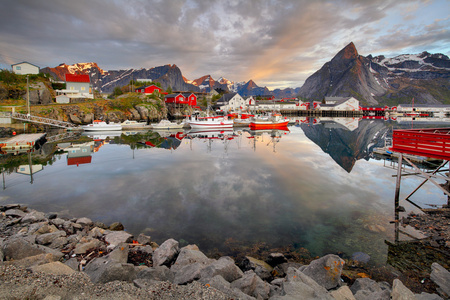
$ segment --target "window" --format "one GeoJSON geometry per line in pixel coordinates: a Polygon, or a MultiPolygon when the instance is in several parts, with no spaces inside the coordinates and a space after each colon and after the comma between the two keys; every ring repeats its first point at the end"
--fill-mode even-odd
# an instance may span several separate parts
{"type": "Polygon", "coordinates": [[[72,86],[71,85],[70,90],[74,90],[74,87],[72,86]]]}
{"type": "Polygon", "coordinates": [[[21,70],[21,66],[16,66],[16,70],[21,70]]]}
{"type": "Polygon", "coordinates": [[[84,91],[85,89],[85,87],[81,87],[81,90],[84,91]]]}

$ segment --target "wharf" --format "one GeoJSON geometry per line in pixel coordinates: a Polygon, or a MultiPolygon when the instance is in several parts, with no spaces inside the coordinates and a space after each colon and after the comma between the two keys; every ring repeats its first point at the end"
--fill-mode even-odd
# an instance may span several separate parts
{"type": "MultiPolygon", "coordinates": [[[[422,164],[433,163],[442,162],[442,159],[432,158],[425,156],[416,155],[410,154],[402,154],[404,155],[402,156],[407,158],[413,162],[422,164]]],[[[391,145],[390,147],[386,147],[374,148],[373,153],[376,154],[389,157],[392,158],[397,158],[397,160],[400,156],[400,154],[401,153],[390,150],[391,145]]]]}
{"type": "Polygon", "coordinates": [[[2,151],[21,150],[26,150],[34,148],[35,144],[45,137],[46,133],[40,133],[36,134],[24,134],[18,135],[6,140],[2,141],[0,141],[0,147],[2,151]]]}

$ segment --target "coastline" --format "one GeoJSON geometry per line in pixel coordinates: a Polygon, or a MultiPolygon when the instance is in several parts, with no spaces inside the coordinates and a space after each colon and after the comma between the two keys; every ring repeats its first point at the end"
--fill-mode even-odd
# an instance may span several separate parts
{"type": "MultiPolygon", "coordinates": [[[[109,226],[86,218],[68,219],[59,218],[56,214],[45,214],[18,204],[0,206],[0,293],[0,298],[11,299],[21,298],[58,299],[109,299],[113,298],[134,299],[286,299],[300,295],[305,298],[340,299],[358,299],[362,296],[377,296],[387,300],[394,295],[414,296],[418,299],[440,299],[438,295],[423,292],[415,294],[404,285],[405,278],[395,273],[391,282],[378,282],[369,278],[375,271],[355,273],[365,268],[358,268],[358,263],[345,261],[336,255],[331,254],[306,262],[295,261],[281,253],[270,253],[262,260],[243,254],[239,262],[230,257],[207,258],[195,244],[180,248],[177,241],[170,239],[158,246],[150,237],[142,234],[136,237],[126,232],[120,223],[114,223],[109,226]]],[[[449,272],[438,264],[433,264],[430,278],[428,282],[429,292],[433,290],[444,298],[449,295],[438,278],[447,278],[449,272]]],[[[448,281],[443,282],[449,286],[448,281]]]]}

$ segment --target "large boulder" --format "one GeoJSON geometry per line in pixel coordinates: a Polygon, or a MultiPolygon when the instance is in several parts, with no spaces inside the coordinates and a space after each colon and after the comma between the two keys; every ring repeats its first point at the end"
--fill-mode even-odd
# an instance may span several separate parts
{"type": "Polygon", "coordinates": [[[137,273],[136,268],[131,264],[126,263],[128,255],[129,246],[125,244],[121,244],[109,254],[103,257],[96,258],[88,263],[84,270],[85,272],[90,278],[93,283],[104,283],[116,280],[131,282],[136,279],[137,273]]]}
{"type": "Polygon", "coordinates": [[[191,250],[187,248],[182,248],[175,262],[171,267],[172,272],[176,272],[185,266],[190,264],[197,263],[202,263],[200,264],[206,265],[212,263],[213,261],[214,260],[210,259],[200,251],[198,250],[191,250]]]}
{"type": "Polygon", "coordinates": [[[30,269],[34,272],[39,272],[48,274],[59,275],[69,275],[75,272],[75,270],[74,270],[68,266],[58,261],[59,262],[52,262],[45,264],[34,266],[30,269]]]}
{"type": "Polygon", "coordinates": [[[391,298],[393,300],[416,300],[416,298],[413,292],[412,292],[406,287],[403,284],[399,279],[394,279],[392,287],[391,298]]]}
{"type": "Polygon", "coordinates": [[[221,276],[220,275],[216,275],[216,276],[206,279],[203,278],[199,280],[203,284],[207,286],[210,286],[217,289],[218,290],[223,292],[228,295],[232,298],[236,299],[249,300],[254,299],[254,297],[252,297],[244,293],[240,290],[236,288],[231,288],[231,284],[227,281],[221,276]]]}
{"type": "Polygon", "coordinates": [[[158,281],[166,281],[173,282],[174,278],[174,275],[172,271],[166,266],[158,266],[154,267],[149,267],[145,268],[138,272],[137,277],[137,279],[147,280],[158,281]]]}
{"type": "Polygon", "coordinates": [[[105,234],[105,241],[109,244],[108,248],[114,248],[121,243],[128,243],[132,242],[134,236],[127,232],[123,231],[113,231],[105,234]]]}
{"type": "Polygon", "coordinates": [[[254,271],[250,270],[245,272],[242,277],[230,283],[231,288],[236,288],[248,295],[256,298],[267,299],[269,298],[270,289],[270,285],[266,282],[259,278],[254,271]]]}
{"type": "Polygon", "coordinates": [[[274,268],[267,263],[261,260],[248,256],[247,256],[243,259],[242,264],[242,268],[244,271],[251,270],[255,271],[256,274],[262,279],[268,281],[272,278],[271,274],[274,268]]]}
{"type": "Polygon", "coordinates": [[[63,256],[63,253],[54,249],[44,246],[35,244],[28,241],[26,237],[23,238],[19,237],[15,237],[7,239],[3,243],[3,253],[6,260],[18,260],[37,255],[44,254],[52,254],[57,260],[63,256]]]}
{"type": "Polygon", "coordinates": [[[341,277],[344,261],[337,255],[330,254],[313,261],[307,266],[300,270],[305,274],[310,277],[316,281],[320,285],[326,288],[327,290],[332,289],[340,285],[341,281],[341,277]]]}
{"type": "Polygon", "coordinates": [[[440,295],[445,298],[450,298],[450,272],[437,263],[433,263],[431,266],[432,270],[430,277],[433,282],[439,286],[437,290],[440,295]]]}
{"type": "Polygon", "coordinates": [[[170,265],[176,258],[179,252],[179,243],[173,239],[168,239],[170,240],[167,240],[162,244],[154,251],[152,259],[153,259],[153,266],[158,266],[165,265],[170,266],[170,265]]]}
{"type": "Polygon", "coordinates": [[[282,286],[283,296],[275,296],[270,298],[276,300],[283,299],[314,299],[333,300],[334,298],[329,294],[325,288],[320,285],[314,280],[297,269],[289,268],[284,282],[282,282],[282,286]]]}
{"type": "Polygon", "coordinates": [[[234,260],[230,257],[222,257],[215,261],[204,268],[201,272],[201,278],[211,278],[217,275],[221,275],[223,278],[229,282],[232,282],[242,277],[243,273],[235,264],[234,260]]]}
{"type": "Polygon", "coordinates": [[[56,239],[60,237],[64,237],[66,236],[66,232],[62,231],[57,231],[55,232],[47,233],[39,235],[36,238],[36,243],[43,245],[47,245],[51,243],[56,239]]]}
{"type": "Polygon", "coordinates": [[[386,289],[375,281],[369,278],[358,278],[350,288],[354,296],[357,300],[372,299],[385,300],[389,300],[391,292],[390,290],[386,289]]]}
{"type": "Polygon", "coordinates": [[[21,221],[23,223],[34,223],[38,222],[45,221],[47,220],[44,213],[42,212],[35,211],[31,211],[24,216],[21,221]]]}

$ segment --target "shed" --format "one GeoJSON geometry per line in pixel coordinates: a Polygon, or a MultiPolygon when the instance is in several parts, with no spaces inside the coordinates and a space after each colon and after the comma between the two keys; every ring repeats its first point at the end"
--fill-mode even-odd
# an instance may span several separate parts
{"type": "Polygon", "coordinates": [[[40,70],[41,69],[37,66],[28,62],[25,61],[23,62],[11,65],[12,69],[12,71],[16,74],[22,75],[33,74],[39,74],[40,70]]]}

